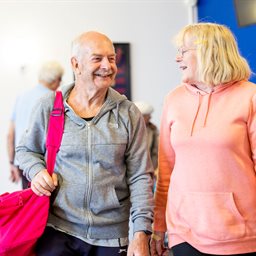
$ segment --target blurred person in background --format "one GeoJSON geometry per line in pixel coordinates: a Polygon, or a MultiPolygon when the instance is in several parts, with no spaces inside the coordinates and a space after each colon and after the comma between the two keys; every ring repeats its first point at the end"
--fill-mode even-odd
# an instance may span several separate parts
{"type": "Polygon", "coordinates": [[[10,170],[10,177],[11,181],[17,183],[22,179],[22,188],[24,189],[28,187],[28,181],[22,173],[22,169],[19,169],[17,160],[15,157],[15,148],[18,144],[24,131],[27,129],[29,123],[29,119],[32,111],[36,103],[42,96],[51,91],[55,91],[60,85],[64,71],[64,70],[60,63],[56,61],[49,61],[44,63],[43,63],[38,73],[38,80],[39,82],[36,86],[21,93],[16,99],[11,118],[8,132],[7,141],[7,147],[9,160],[10,170]]]}
{"type": "Polygon", "coordinates": [[[135,104],[139,109],[142,114],[146,125],[147,131],[147,135],[148,147],[155,172],[155,181],[157,176],[158,158],[158,142],[159,132],[157,126],[151,122],[151,116],[154,110],[152,106],[148,103],[144,101],[137,101],[139,102],[135,102],[135,104]]]}

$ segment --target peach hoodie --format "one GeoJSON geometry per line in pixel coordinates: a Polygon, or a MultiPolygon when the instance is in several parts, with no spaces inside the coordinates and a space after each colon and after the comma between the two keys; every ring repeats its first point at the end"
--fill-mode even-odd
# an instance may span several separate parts
{"type": "Polygon", "coordinates": [[[159,160],[159,175],[156,196],[154,231],[165,231],[167,226],[170,247],[186,241],[201,252],[212,254],[235,254],[256,252],[256,125],[256,85],[246,81],[241,81],[236,83],[217,86],[208,94],[191,85],[183,84],[168,94],[164,103],[160,133],[159,160]]]}

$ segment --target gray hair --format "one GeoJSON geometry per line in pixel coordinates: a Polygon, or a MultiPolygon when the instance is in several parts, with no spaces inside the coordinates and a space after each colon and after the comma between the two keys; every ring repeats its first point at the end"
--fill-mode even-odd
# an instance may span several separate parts
{"type": "Polygon", "coordinates": [[[76,57],[76,58],[80,55],[81,47],[82,49],[81,40],[81,36],[80,36],[76,38],[72,41],[71,50],[71,57],[76,57]]]}
{"type": "Polygon", "coordinates": [[[39,71],[38,76],[39,81],[43,81],[49,83],[51,83],[57,79],[61,78],[63,76],[64,72],[64,70],[62,66],[56,61],[48,61],[50,62],[45,62],[41,67],[39,71]]]}
{"type": "Polygon", "coordinates": [[[71,49],[71,58],[74,57],[78,60],[81,61],[81,59],[83,55],[85,50],[85,46],[84,42],[86,39],[86,35],[89,33],[85,32],[87,33],[84,33],[75,38],[72,42],[71,49]]]}

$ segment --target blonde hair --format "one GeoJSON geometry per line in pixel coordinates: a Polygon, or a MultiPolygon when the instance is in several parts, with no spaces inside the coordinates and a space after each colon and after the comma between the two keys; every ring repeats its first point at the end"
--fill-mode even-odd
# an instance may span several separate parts
{"type": "Polygon", "coordinates": [[[179,47],[183,44],[185,35],[193,36],[195,39],[194,43],[197,51],[198,63],[198,75],[200,82],[209,83],[207,84],[215,85],[227,83],[233,81],[247,80],[251,74],[251,70],[246,60],[240,55],[236,40],[230,29],[223,25],[211,23],[197,23],[188,25],[179,32],[176,38],[176,43],[179,47]]]}

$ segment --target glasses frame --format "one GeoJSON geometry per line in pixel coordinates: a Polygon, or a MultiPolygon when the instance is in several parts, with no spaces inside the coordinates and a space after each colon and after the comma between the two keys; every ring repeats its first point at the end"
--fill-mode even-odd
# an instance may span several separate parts
{"type": "Polygon", "coordinates": [[[196,50],[196,48],[189,48],[179,47],[181,48],[177,48],[179,49],[177,50],[179,55],[183,57],[185,53],[192,50],[196,50]]]}

